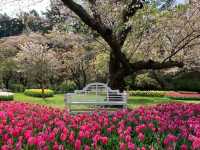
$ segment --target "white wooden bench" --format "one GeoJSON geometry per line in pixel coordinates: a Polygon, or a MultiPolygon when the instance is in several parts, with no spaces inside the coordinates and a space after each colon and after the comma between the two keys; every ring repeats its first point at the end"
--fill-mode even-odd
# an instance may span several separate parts
{"type": "MultiPolygon", "coordinates": [[[[65,99],[64,99],[66,107],[71,111],[72,110],[71,107],[73,105],[81,105],[98,106],[104,109],[105,107],[108,108],[112,106],[120,106],[123,108],[127,108],[127,94],[126,92],[120,93],[120,91],[118,90],[113,90],[105,84],[103,83],[90,83],[92,84],[88,84],[83,90],[75,90],[74,93],[69,93],[65,94],[65,99]]],[[[90,110],[90,108],[87,108],[87,110],[90,110]]]]}

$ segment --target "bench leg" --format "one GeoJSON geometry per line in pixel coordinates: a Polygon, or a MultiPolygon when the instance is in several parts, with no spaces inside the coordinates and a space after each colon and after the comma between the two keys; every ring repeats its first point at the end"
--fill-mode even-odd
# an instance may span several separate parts
{"type": "Polygon", "coordinates": [[[123,105],[123,108],[126,109],[127,109],[127,105],[123,105]]]}
{"type": "Polygon", "coordinates": [[[69,109],[68,107],[69,110],[69,114],[71,111],[71,105],[69,103],[68,105],[69,109]]]}

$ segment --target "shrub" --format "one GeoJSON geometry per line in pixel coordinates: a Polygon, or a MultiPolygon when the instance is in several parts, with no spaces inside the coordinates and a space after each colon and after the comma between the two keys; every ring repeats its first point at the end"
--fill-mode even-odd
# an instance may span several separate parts
{"type": "Polygon", "coordinates": [[[9,92],[0,92],[0,101],[9,101],[14,99],[14,94],[9,92]]]}
{"type": "Polygon", "coordinates": [[[129,95],[132,96],[140,96],[155,97],[164,97],[166,93],[166,91],[143,91],[138,90],[134,91],[129,91],[129,95]]]}
{"type": "Polygon", "coordinates": [[[159,89],[161,88],[158,82],[149,75],[149,73],[144,73],[146,74],[141,74],[136,76],[135,81],[135,86],[139,89],[143,90],[152,89],[154,90],[159,89]]]}
{"type": "Polygon", "coordinates": [[[64,82],[58,87],[57,91],[60,93],[65,93],[73,91],[76,89],[76,85],[73,81],[67,80],[69,81],[64,82]]]}
{"type": "Polygon", "coordinates": [[[173,86],[174,84],[174,88],[175,90],[184,91],[198,91],[196,92],[200,91],[200,78],[199,80],[200,73],[198,72],[188,72],[184,73],[177,77],[172,80],[173,86]]]}
{"type": "Polygon", "coordinates": [[[173,81],[175,89],[178,90],[193,91],[200,91],[200,80],[198,79],[178,79],[174,81],[173,81]]]}
{"type": "Polygon", "coordinates": [[[10,89],[14,92],[24,92],[25,88],[24,85],[20,84],[12,84],[10,87],[10,89]]]}
{"type": "Polygon", "coordinates": [[[47,97],[53,97],[54,95],[54,91],[49,89],[45,89],[44,91],[44,95],[42,95],[42,89],[26,89],[24,93],[26,95],[36,97],[44,97],[42,96],[47,97]]]}

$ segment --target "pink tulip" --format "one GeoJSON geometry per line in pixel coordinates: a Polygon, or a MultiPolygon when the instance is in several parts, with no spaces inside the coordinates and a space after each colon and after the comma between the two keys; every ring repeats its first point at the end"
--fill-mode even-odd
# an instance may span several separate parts
{"type": "Polygon", "coordinates": [[[59,150],[59,146],[57,142],[55,142],[53,146],[53,150],[59,150]]]}
{"type": "Polygon", "coordinates": [[[30,136],[31,138],[32,131],[30,130],[26,130],[28,131],[25,131],[24,135],[27,140],[30,136]]]}
{"type": "Polygon", "coordinates": [[[120,143],[120,148],[118,149],[122,150],[126,150],[126,144],[122,143],[120,143]]]}
{"type": "Polygon", "coordinates": [[[182,144],[181,146],[181,150],[188,150],[188,148],[186,144],[182,144]]]}
{"type": "Polygon", "coordinates": [[[90,147],[87,145],[85,145],[84,148],[84,150],[90,150],[90,147]]]}
{"type": "Polygon", "coordinates": [[[3,145],[1,148],[1,150],[11,150],[8,145],[3,145]]]}
{"type": "Polygon", "coordinates": [[[55,139],[55,133],[53,132],[51,132],[49,136],[49,140],[53,142],[55,139]]]}
{"type": "Polygon", "coordinates": [[[70,142],[74,142],[74,132],[72,131],[71,130],[69,138],[70,142]]]}
{"type": "Polygon", "coordinates": [[[141,150],[146,150],[146,148],[144,147],[142,147],[141,150]]]}
{"type": "Polygon", "coordinates": [[[171,134],[168,134],[166,138],[165,138],[163,143],[166,145],[167,145],[171,142],[176,142],[177,141],[177,137],[171,134]]]}
{"type": "Polygon", "coordinates": [[[192,148],[195,149],[200,149],[200,138],[195,138],[195,139],[192,144],[192,148]]]}
{"type": "Polygon", "coordinates": [[[81,148],[81,142],[78,138],[75,142],[75,150],[80,150],[81,148]]]}
{"type": "Polygon", "coordinates": [[[61,141],[65,141],[67,137],[68,136],[64,133],[61,133],[60,137],[61,141]]]}
{"type": "Polygon", "coordinates": [[[144,141],[145,137],[143,133],[139,133],[138,137],[140,141],[144,141]]]}
{"type": "Polygon", "coordinates": [[[79,136],[78,136],[81,140],[84,136],[84,132],[83,131],[79,131],[79,136]]]}
{"type": "Polygon", "coordinates": [[[135,149],[135,145],[134,144],[130,142],[129,144],[128,142],[128,149],[130,150],[134,150],[135,149]]]}
{"type": "Polygon", "coordinates": [[[108,140],[108,138],[106,137],[102,137],[100,138],[102,142],[104,145],[107,144],[108,140]]]}
{"type": "Polygon", "coordinates": [[[125,141],[128,143],[132,141],[132,139],[130,135],[128,135],[125,137],[125,141]]]}
{"type": "Polygon", "coordinates": [[[30,145],[34,145],[35,143],[35,138],[33,137],[29,137],[28,140],[28,144],[30,145]]]}

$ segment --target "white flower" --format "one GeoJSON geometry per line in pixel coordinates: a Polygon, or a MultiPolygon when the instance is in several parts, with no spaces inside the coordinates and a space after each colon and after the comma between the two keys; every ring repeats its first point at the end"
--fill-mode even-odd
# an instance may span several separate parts
{"type": "Polygon", "coordinates": [[[10,92],[0,92],[0,96],[13,96],[14,94],[10,92]]]}

